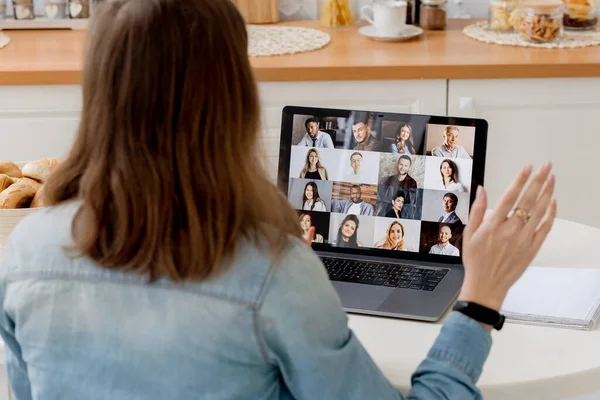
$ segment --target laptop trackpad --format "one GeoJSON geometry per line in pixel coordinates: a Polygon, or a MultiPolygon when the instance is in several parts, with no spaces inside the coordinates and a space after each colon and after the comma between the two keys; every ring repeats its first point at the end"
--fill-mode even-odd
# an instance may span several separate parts
{"type": "Polygon", "coordinates": [[[394,288],[371,285],[359,284],[347,282],[333,281],[333,284],[341,300],[342,306],[346,308],[365,310],[376,310],[394,290],[394,288]]]}

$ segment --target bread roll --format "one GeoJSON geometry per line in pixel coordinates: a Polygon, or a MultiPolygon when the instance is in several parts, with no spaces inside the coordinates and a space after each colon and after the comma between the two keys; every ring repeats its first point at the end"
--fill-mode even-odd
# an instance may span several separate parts
{"type": "Polygon", "coordinates": [[[20,168],[15,163],[7,161],[3,161],[5,162],[0,161],[0,174],[4,174],[9,176],[11,177],[20,178],[22,177],[22,173],[20,168]]]}
{"type": "Polygon", "coordinates": [[[5,209],[24,208],[28,207],[37,192],[41,186],[40,182],[27,178],[22,178],[0,193],[0,209],[5,209]]]}
{"type": "Polygon", "coordinates": [[[45,183],[54,168],[59,164],[59,160],[51,158],[41,159],[42,160],[33,161],[25,165],[22,170],[23,177],[29,178],[37,181],[41,183],[45,183]]]}
{"type": "Polygon", "coordinates": [[[4,190],[14,183],[13,178],[9,176],[4,174],[0,174],[0,192],[4,190]]]}
{"type": "Polygon", "coordinates": [[[34,197],[32,201],[31,200],[30,208],[33,208],[44,207],[45,205],[44,191],[45,185],[42,185],[37,192],[34,197]]]}

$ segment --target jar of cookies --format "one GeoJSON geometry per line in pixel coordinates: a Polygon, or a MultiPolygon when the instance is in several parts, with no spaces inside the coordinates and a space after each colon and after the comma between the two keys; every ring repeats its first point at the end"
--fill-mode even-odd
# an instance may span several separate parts
{"type": "Polygon", "coordinates": [[[563,4],[561,0],[526,0],[521,5],[521,20],[519,30],[521,38],[536,43],[545,43],[554,41],[558,39],[562,36],[562,26],[564,13],[563,8],[563,4]]]}
{"type": "Polygon", "coordinates": [[[563,22],[564,29],[575,30],[583,30],[594,29],[598,22],[598,5],[597,0],[563,0],[565,7],[565,12],[563,22]]]}
{"type": "Polygon", "coordinates": [[[442,30],[446,28],[447,22],[447,12],[446,10],[447,0],[421,0],[420,15],[420,27],[426,30],[442,30]]]}
{"type": "Polygon", "coordinates": [[[498,32],[507,32],[518,31],[520,22],[520,9],[518,0],[490,0],[488,12],[488,25],[490,30],[498,32]]]}

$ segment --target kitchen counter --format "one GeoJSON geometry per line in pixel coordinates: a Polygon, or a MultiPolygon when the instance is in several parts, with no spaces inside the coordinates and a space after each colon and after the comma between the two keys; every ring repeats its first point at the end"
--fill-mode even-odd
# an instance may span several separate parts
{"type": "MultiPolygon", "coordinates": [[[[259,81],[322,81],[355,80],[442,79],[552,78],[563,77],[600,77],[600,47],[591,47],[576,49],[543,49],[512,47],[481,43],[467,37],[461,31],[462,27],[474,21],[452,21],[449,29],[445,31],[429,31],[416,40],[400,43],[389,43],[375,42],[360,35],[356,28],[340,28],[334,29],[320,28],[317,21],[295,21],[278,24],[282,26],[301,26],[321,29],[331,34],[332,42],[321,50],[288,56],[261,57],[251,58],[259,81]]],[[[81,79],[82,55],[85,45],[85,31],[6,31],[13,41],[5,48],[0,50],[0,85],[79,84],[81,79]]]]}

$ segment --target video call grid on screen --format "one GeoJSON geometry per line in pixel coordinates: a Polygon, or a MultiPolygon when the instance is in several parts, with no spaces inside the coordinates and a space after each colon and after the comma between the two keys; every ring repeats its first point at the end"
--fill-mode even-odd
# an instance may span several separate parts
{"type": "Polygon", "coordinates": [[[462,248],[462,236],[476,187],[483,182],[487,125],[484,120],[441,117],[421,115],[292,107],[285,107],[282,125],[280,168],[281,187],[285,189],[290,202],[298,211],[300,224],[305,230],[314,225],[316,232],[315,247],[373,250],[381,248],[383,254],[397,250],[410,253],[459,258],[462,248]]]}

